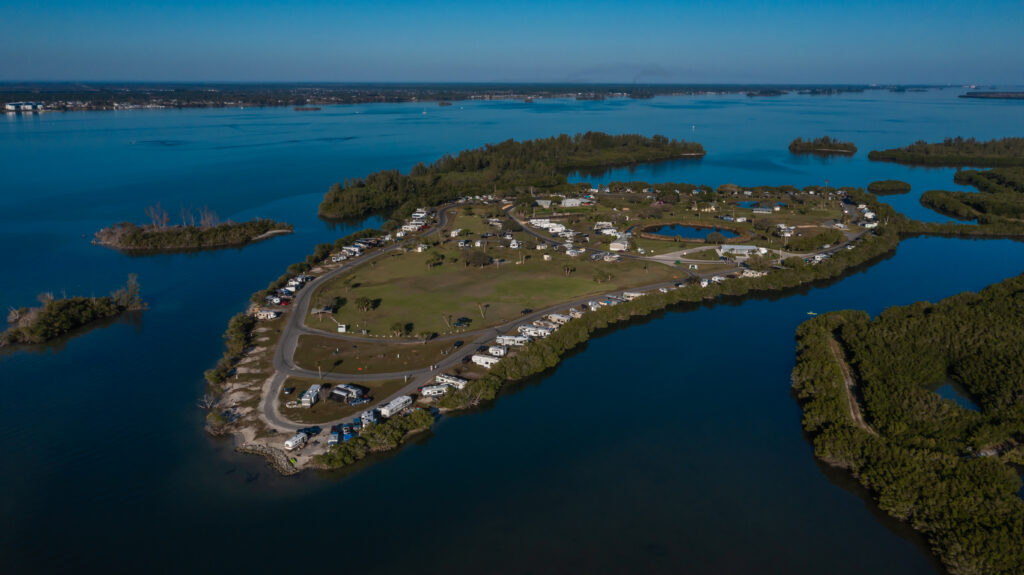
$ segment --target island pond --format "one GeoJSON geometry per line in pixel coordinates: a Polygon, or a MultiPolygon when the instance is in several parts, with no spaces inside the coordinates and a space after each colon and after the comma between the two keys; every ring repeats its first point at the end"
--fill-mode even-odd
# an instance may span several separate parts
{"type": "Polygon", "coordinates": [[[953,170],[867,162],[866,157],[793,157],[785,147],[799,133],[829,133],[867,151],[957,135],[988,138],[1019,134],[1024,126],[1021,102],[957,99],[954,89],[919,93],[869,92],[830,97],[788,96],[766,99],[731,96],[592,101],[466,102],[443,108],[408,104],[332,107],[300,115],[289,109],[150,111],[51,114],[0,118],[0,235],[8,249],[0,285],[4,306],[32,305],[38,292],[103,295],[136,272],[150,310],[106,322],[45,346],[0,351],[0,443],[7,461],[0,491],[0,550],[11,573],[79,567],[179,570],[330,568],[384,572],[685,572],[838,573],[936,573],[938,569],[919,538],[878,511],[848,475],[819,465],[801,431],[799,408],[790,396],[795,327],[811,313],[855,307],[870,312],[977,289],[1024,271],[1024,243],[1008,240],[908,239],[892,256],[833,281],[790,292],[670,310],[599,335],[542,377],[512,387],[493,406],[440,420],[433,431],[394,454],[344,473],[279,477],[259,458],[234,454],[232,442],[207,438],[196,402],[204,390],[202,373],[220,357],[223,327],[254,292],[322,243],[381,220],[333,223],[316,219],[316,206],[331,183],[386,168],[400,168],[489,142],[585,131],[658,133],[702,142],[708,157],[623,168],[598,177],[574,176],[574,181],[646,180],[702,184],[863,186],[884,178],[910,182],[912,193],[882,198],[913,219],[947,221],[917,203],[926,189],[967,189],[952,183],[953,170]],[[113,221],[142,221],[144,208],[159,200],[172,214],[179,206],[208,207],[237,222],[259,216],[295,224],[295,234],[237,249],[138,257],[89,245],[92,232],[113,221]]]}

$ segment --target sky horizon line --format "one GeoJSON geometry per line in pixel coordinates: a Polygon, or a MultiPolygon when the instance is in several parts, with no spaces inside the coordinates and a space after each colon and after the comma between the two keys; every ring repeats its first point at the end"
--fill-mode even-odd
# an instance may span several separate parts
{"type": "Polygon", "coordinates": [[[87,82],[369,82],[588,83],[660,82],[674,84],[902,84],[907,85],[1024,84],[1024,46],[1019,33],[1020,0],[906,0],[901,2],[818,0],[631,0],[524,0],[515,3],[493,0],[379,0],[370,4],[329,0],[185,0],[173,3],[156,0],[137,0],[127,4],[72,0],[14,3],[4,8],[0,52],[6,55],[0,80],[27,82],[85,78],[87,82]]]}

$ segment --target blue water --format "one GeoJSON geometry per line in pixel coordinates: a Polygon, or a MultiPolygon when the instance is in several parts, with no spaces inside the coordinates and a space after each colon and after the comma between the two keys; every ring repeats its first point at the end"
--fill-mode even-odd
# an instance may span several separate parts
{"type": "Polygon", "coordinates": [[[693,137],[706,145],[707,158],[618,171],[623,177],[708,184],[864,185],[879,178],[908,180],[915,193],[885,199],[914,218],[945,220],[917,204],[918,193],[934,188],[956,189],[950,169],[926,170],[866,162],[866,150],[959,134],[984,138],[1021,134],[1024,123],[1023,103],[959,100],[950,90],[921,93],[870,92],[839,97],[689,97],[602,101],[472,102],[445,108],[403,104],[335,107],[301,115],[288,109],[153,111],[59,114],[0,118],[0,236],[7,261],[0,282],[0,304],[31,305],[39,291],[106,294],[136,271],[151,309],[137,318],[124,317],[46,347],[0,353],[0,444],[6,463],[0,477],[0,551],[6,573],[87,570],[181,571],[327,569],[378,572],[520,573],[525,572],[818,573],[936,573],[922,541],[884,516],[845,473],[819,466],[800,428],[800,409],[790,396],[794,328],[812,312],[854,308],[876,313],[888,307],[975,290],[1024,271],[1024,242],[920,238],[904,241],[892,256],[837,281],[773,296],[676,309],[599,336],[544,376],[514,387],[491,408],[441,420],[432,436],[354,473],[279,478],[257,458],[235,455],[229,442],[206,438],[195,401],[203,392],[202,372],[216,363],[226,322],[258,290],[314,246],[380,220],[333,225],[316,219],[316,205],[331,183],[384,168],[400,168],[488,142],[589,130],[693,137]],[[208,206],[226,218],[272,217],[295,224],[296,233],[240,249],[134,258],[88,244],[95,229],[120,220],[142,221],[144,207],[159,201],[173,214],[182,206],[208,206]],[[827,134],[856,142],[861,151],[852,158],[793,157],[785,150],[790,139],[827,134]]]}
{"type": "Polygon", "coordinates": [[[717,232],[727,238],[737,237],[739,234],[731,230],[717,228],[688,226],[676,224],[659,227],[651,232],[659,235],[670,236],[679,236],[688,239],[706,239],[710,233],[717,232]]]}
{"type": "Polygon", "coordinates": [[[966,391],[960,385],[949,382],[941,385],[935,389],[935,392],[943,398],[952,400],[962,407],[975,411],[979,411],[979,406],[971,400],[966,391]]]}

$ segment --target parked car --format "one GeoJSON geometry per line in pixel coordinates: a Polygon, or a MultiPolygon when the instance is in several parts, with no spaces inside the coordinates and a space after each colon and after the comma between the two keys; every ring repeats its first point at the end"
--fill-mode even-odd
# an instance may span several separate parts
{"type": "Polygon", "coordinates": [[[295,389],[295,387],[289,387],[284,389],[283,393],[285,394],[283,395],[290,395],[294,393],[295,389]]]}

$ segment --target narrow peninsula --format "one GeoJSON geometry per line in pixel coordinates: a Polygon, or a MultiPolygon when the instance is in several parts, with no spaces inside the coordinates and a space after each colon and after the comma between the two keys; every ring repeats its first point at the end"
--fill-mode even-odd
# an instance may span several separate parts
{"type": "Polygon", "coordinates": [[[181,210],[181,225],[170,225],[170,215],[157,203],[146,210],[151,222],[141,226],[126,221],[98,230],[92,243],[124,251],[146,252],[206,249],[240,246],[277,235],[293,233],[293,226],[268,219],[255,219],[245,222],[220,222],[215,213],[208,210],[201,210],[197,215],[190,210],[181,210]]]}
{"type": "Polygon", "coordinates": [[[803,426],[813,439],[815,454],[826,463],[849,470],[873,495],[880,508],[923,534],[951,574],[1020,574],[1024,561],[1024,502],[1018,494],[1023,483],[1013,465],[1024,465],[1024,359],[1019,346],[1024,339],[1024,275],[973,293],[963,293],[934,304],[923,302],[887,310],[874,319],[860,311],[831,312],[806,322],[797,329],[798,351],[792,382],[803,411],[803,426]]]}
{"type": "Polygon", "coordinates": [[[869,159],[875,161],[884,161],[910,165],[959,167],[963,166],[986,167],[1024,166],[1024,137],[1011,137],[982,141],[971,138],[956,137],[946,139],[941,142],[933,143],[919,141],[905,147],[869,152],[869,159]]]}

